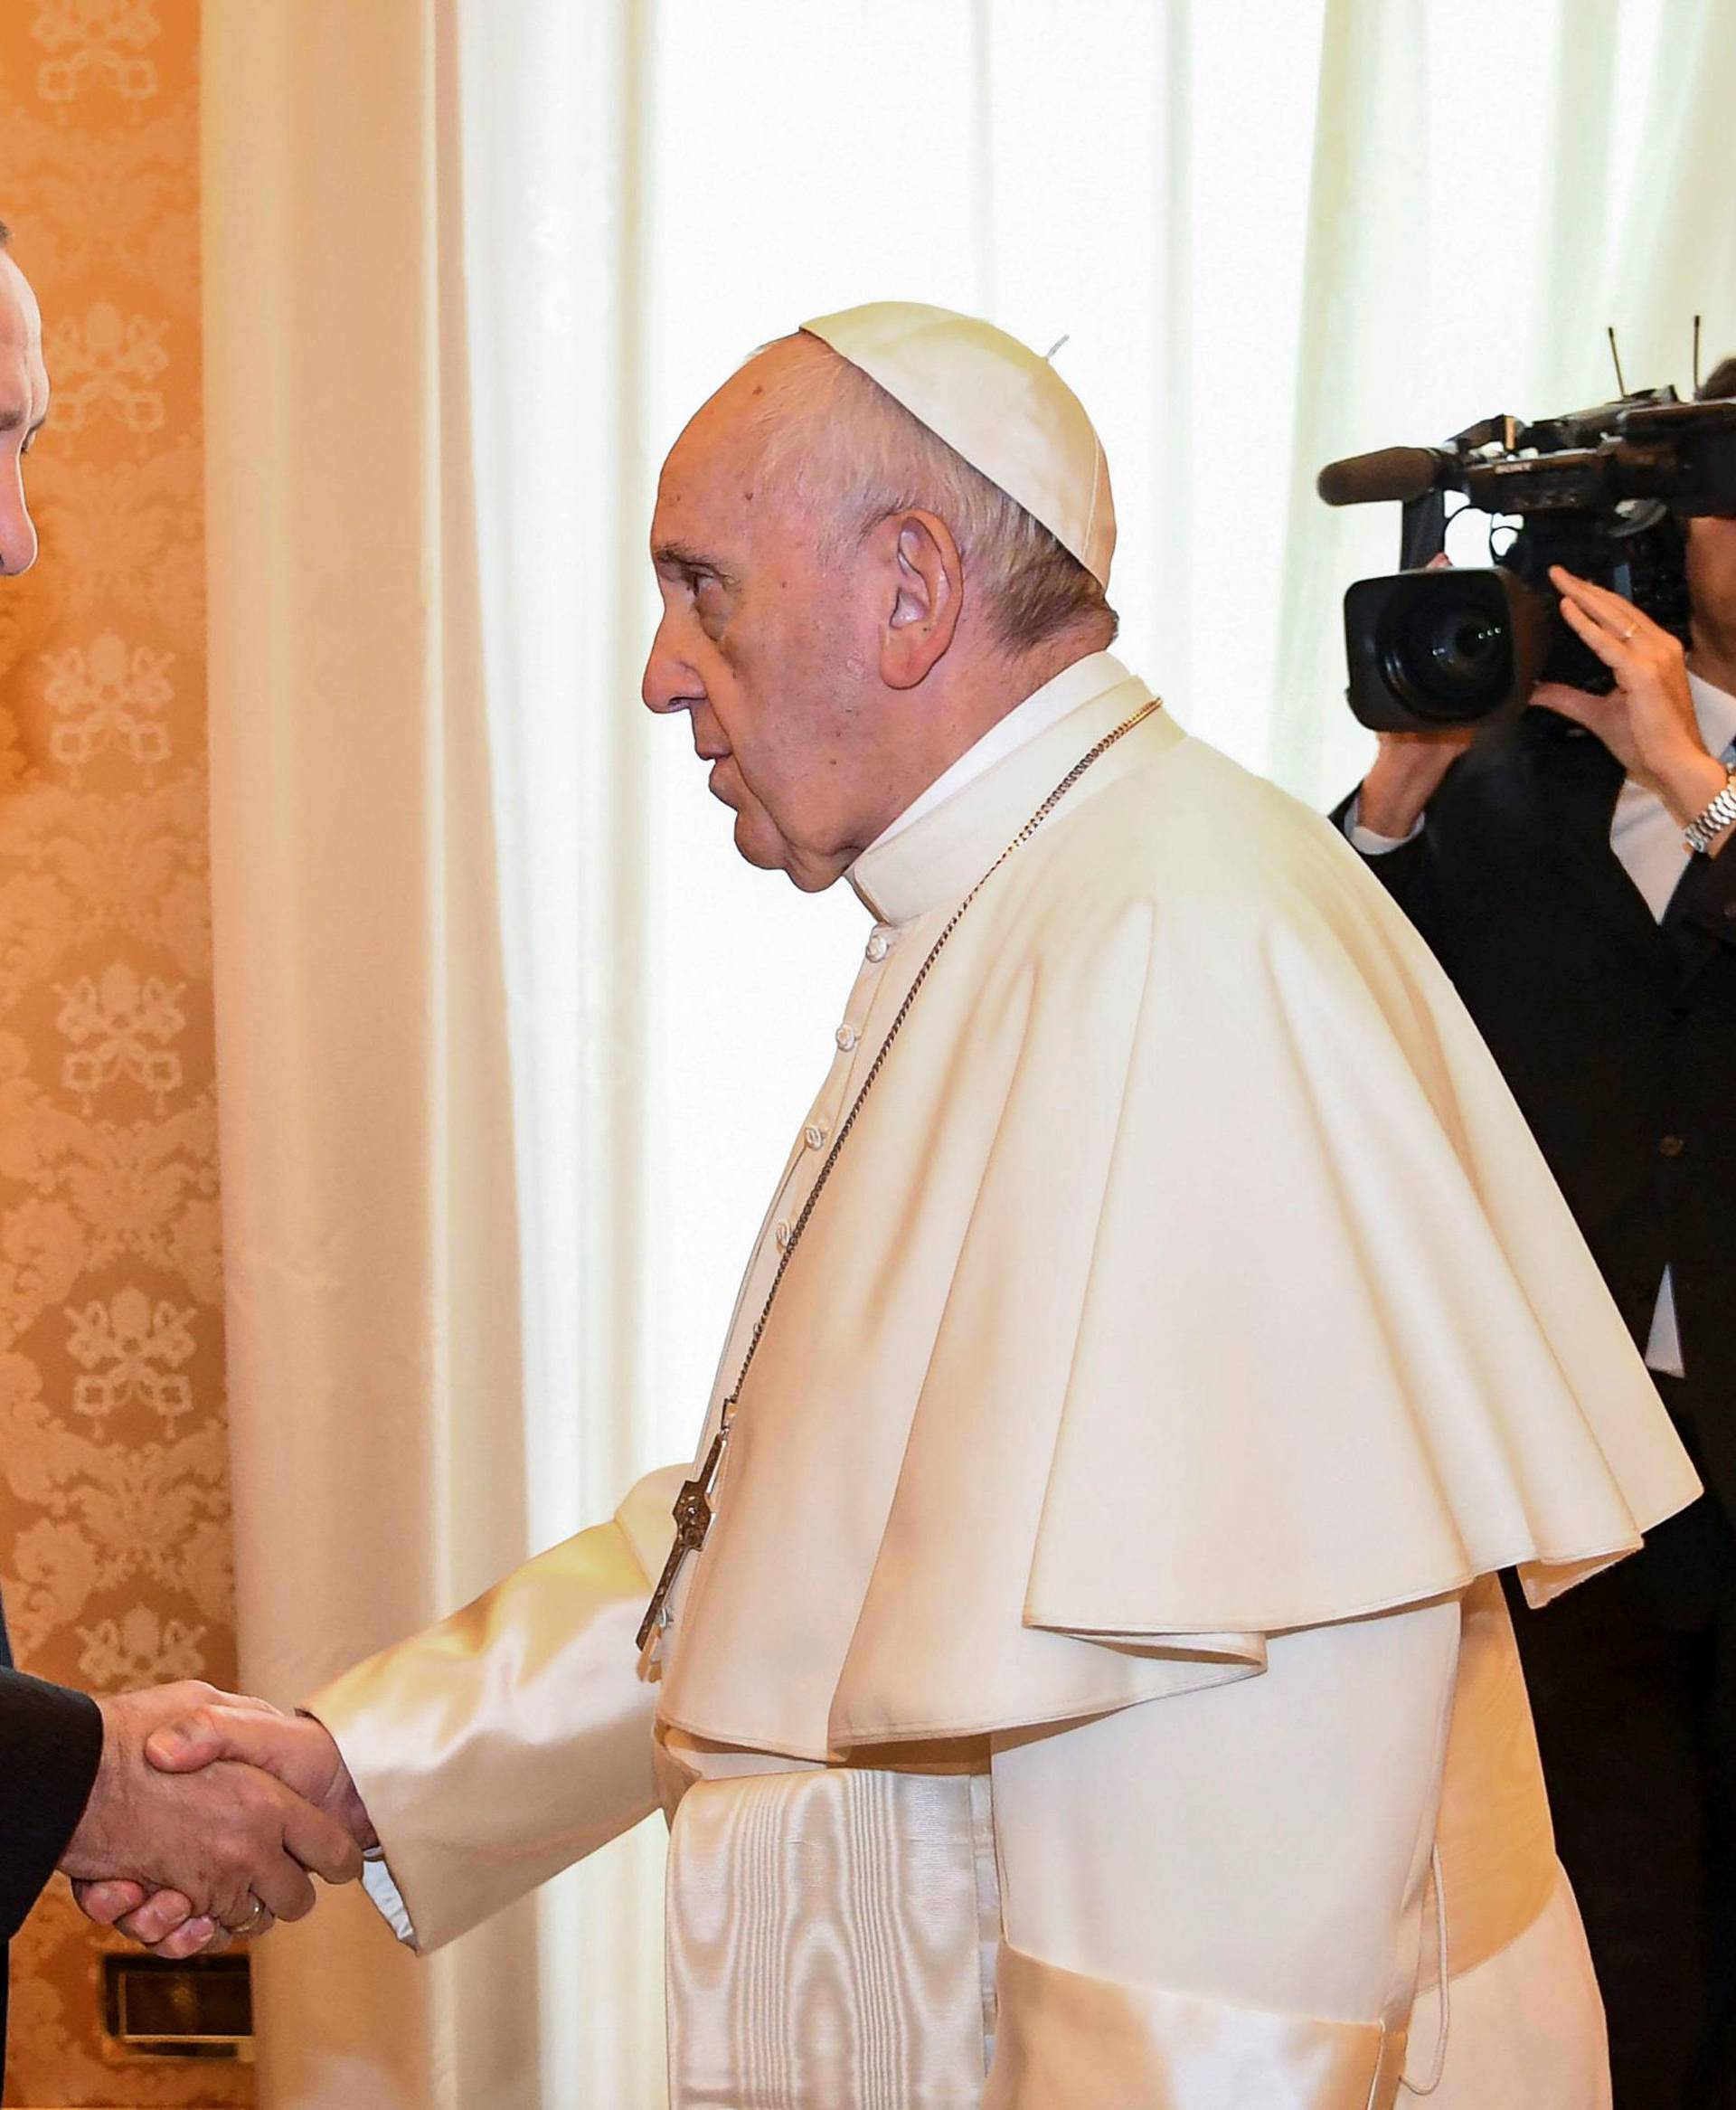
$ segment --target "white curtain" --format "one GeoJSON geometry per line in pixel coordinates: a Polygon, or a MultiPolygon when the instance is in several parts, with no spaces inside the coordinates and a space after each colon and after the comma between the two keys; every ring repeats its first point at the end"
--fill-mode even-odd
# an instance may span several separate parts
{"type": "MultiPolygon", "coordinates": [[[[274,1689],[452,1601],[486,1568],[604,1511],[636,1472],[689,1450],[753,1221],[829,1046],[863,923],[844,890],[814,901],[740,865],[679,724],[651,723],[636,696],[656,606],[643,551],[657,465],[687,414],[754,344],[859,298],[912,297],[986,313],[1057,356],[1104,431],[1123,522],[1114,588],[1126,654],[1194,729],[1320,804],[1354,781],[1368,749],[1343,705],[1337,601],[1349,579],[1393,561],[1393,509],[1331,516],[1312,497],[1314,470],[1335,453],[1443,435],[1497,409],[1542,415],[1612,393],[1603,326],[1617,325],[1630,383],[1686,383],[1692,315],[1705,314],[1709,360],[1736,345],[1735,14],[1730,0],[207,0],[207,110],[212,408],[215,753],[231,1295],[242,1299],[234,1402],[246,1660],[274,1689]],[[314,1250],[257,1267],[252,1197],[299,1196],[317,1233],[353,1203],[378,1234],[365,1293],[304,1328],[314,1250]],[[384,1381],[367,1297],[431,1352],[384,1381]],[[383,1198],[363,1137],[379,1120],[405,1150],[383,1198]],[[511,1115],[492,1047],[495,967],[504,977],[511,1115]],[[466,1180],[482,1184],[487,1238],[458,1236],[466,1180]],[[416,786],[411,839],[369,828],[416,786]],[[412,566],[420,599],[379,601],[392,566],[412,566]],[[440,1081],[406,1114],[404,1078],[440,1081]]],[[[648,1826],[429,1978],[384,2061],[323,2005],[318,1922],[268,1974],[268,2105],[653,2106],[660,2102],[659,1835],[648,1826]]],[[[342,1970],[354,1992],[385,1952],[354,1936],[342,1970]]]]}
{"type": "MultiPolygon", "coordinates": [[[[527,1538],[513,1115],[480,656],[459,250],[446,223],[458,210],[451,16],[421,6],[329,0],[214,0],[203,12],[203,78],[213,893],[239,1641],[243,1681],[288,1704],[351,1661],[465,1601],[522,1555],[527,1538]]],[[[534,1907],[505,1916],[450,1954],[418,1967],[354,1891],[258,1952],[261,2101],[326,2110],[429,2110],[544,2101],[539,2068],[534,1907]]]]}

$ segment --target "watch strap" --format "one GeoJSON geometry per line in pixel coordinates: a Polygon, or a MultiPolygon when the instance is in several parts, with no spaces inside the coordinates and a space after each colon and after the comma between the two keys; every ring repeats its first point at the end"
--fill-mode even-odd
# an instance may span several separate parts
{"type": "Polygon", "coordinates": [[[1713,843],[1726,828],[1736,823],[1736,763],[1726,762],[1726,781],[1724,787],[1684,829],[1684,839],[1690,851],[1702,855],[1708,854],[1713,843]]]}

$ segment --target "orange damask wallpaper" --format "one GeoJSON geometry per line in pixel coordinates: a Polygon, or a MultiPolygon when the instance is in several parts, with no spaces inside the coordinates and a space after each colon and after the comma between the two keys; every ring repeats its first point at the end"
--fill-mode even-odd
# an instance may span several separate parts
{"type": "MultiPolygon", "coordinates": [[[[0,214],[42,301],[54,407],[29,464],[42,554],[33,573],[0,583],[0,1585],[19,1658],[28,1669],[98,1691],[190,1675],[232,1679],[232,1632],[210,975],[204,710],[198,214],[198,0],[0,0],[0,214]]],[[[14,1952],[13,2053],[5,2102],[22,2105],[207,2105],[250,2102],[250,2073],[231,2064],[119,2062],[105,2047],[99,2019],[99,1950],[58,1882],[14,1952]]]]}

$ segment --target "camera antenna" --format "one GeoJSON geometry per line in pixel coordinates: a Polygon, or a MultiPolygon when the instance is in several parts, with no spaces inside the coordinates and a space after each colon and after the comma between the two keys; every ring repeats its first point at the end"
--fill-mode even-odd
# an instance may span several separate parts
{"type": "Polygon", "coordinates": [[[1700,366],[1701,363],[1702,316],[1696,312],[1693,319],[1693,384],[1696,397],[1699,393],[1701,383],[1700,366]]]}
{"type": "Polygon", "coordinates": [[[1621,366],[1616,332],[1614,326],[1607,326],[1607,333],[1618,384],[1618,394],[1624,398],[1628,394],[1621,366]]]}

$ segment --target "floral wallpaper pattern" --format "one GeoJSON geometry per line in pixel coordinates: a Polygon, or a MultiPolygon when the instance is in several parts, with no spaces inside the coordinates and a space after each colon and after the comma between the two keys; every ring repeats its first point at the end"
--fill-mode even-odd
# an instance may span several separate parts
{"type": "MultiPolygon", "coordinates": [[[[230,1681],[233,1661],[207,870],[198,242],[197,0],[8,0],[0,10],[0,214],[42,301],[54,406],[29,465],[42,554],[33,573],[0,583],[0,1588],[20,1661],[41,1673],[99,1691],[190,1675],[230,1681]]],[[[101,1948],[57,1883],[14,1949],[13,2048],[5,2102],[33,2106],[250,2103],[250,2073],[231,2064],[122,2059],[100,2029],[101,1948]]]]}

